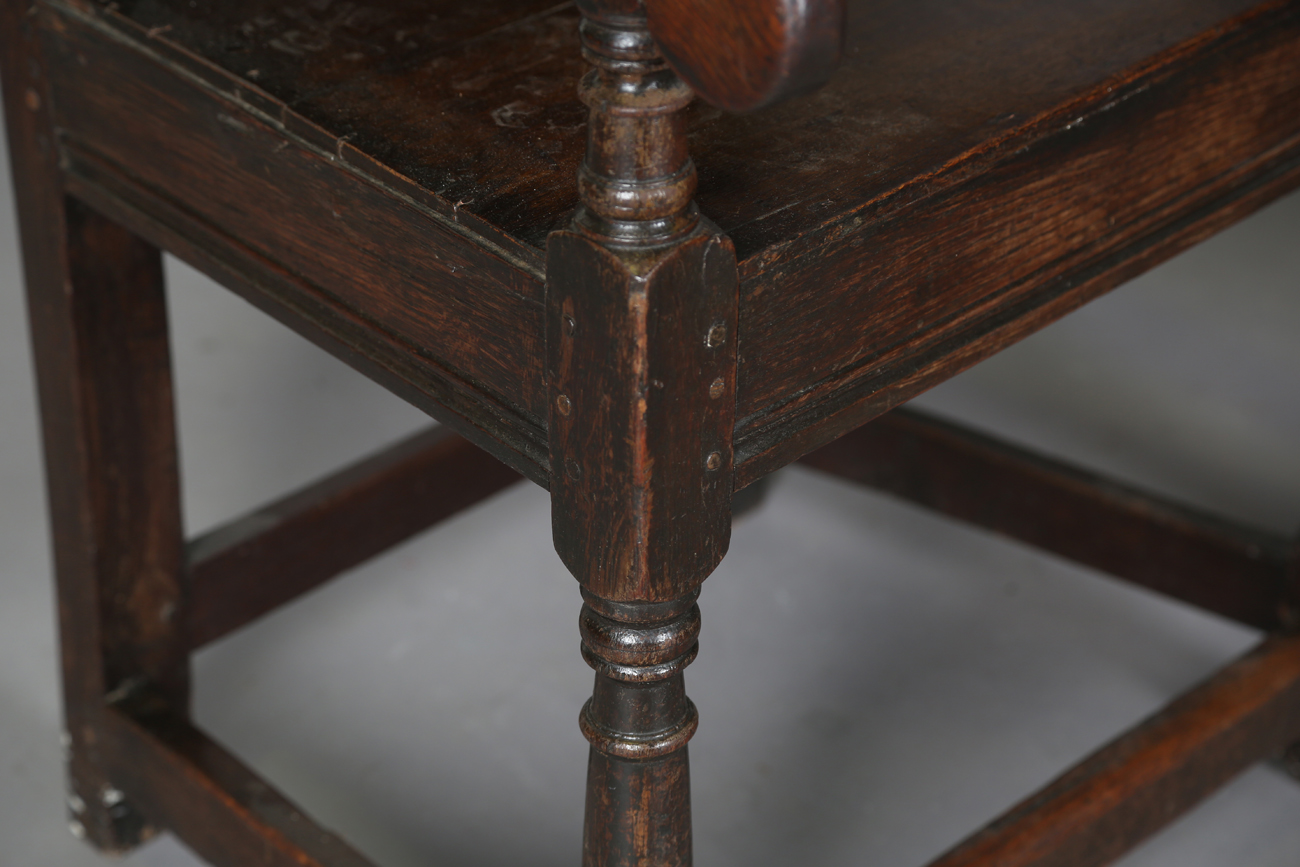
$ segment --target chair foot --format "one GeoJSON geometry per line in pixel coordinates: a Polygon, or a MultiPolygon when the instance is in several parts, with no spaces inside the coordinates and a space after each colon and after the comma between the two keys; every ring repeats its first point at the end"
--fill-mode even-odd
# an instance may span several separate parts
{"type": "Polygon", "coordinates": [[[111,855],[125,854],[151,839],[157,832],[125,797],[121,791],[105,780],[102,775],[74,757],[68,763],[69,783],[67,802],[69,829],[74,836],[85,841],[99,851],[111,855]]]}

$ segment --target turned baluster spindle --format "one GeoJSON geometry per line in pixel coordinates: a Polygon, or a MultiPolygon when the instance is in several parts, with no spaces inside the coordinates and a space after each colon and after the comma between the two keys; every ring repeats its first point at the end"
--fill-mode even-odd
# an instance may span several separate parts
{"type": "Polygon", "coordinates": [[[578,87],[580,96],[590,110],[586,156],[579,173],[580,208],[575,216],[575,228],[606,242],[623,245],[656,245],[682,238],[696,228],[699,214],[692,201],[696,186],[696,172],[687,150],[685,123],[682,111],[694,98],[690,89],[664,62],[648,29],[644,13],[636,3],[604,3],[583,0],[581,34],[584,56],[593,67],[578,87]]]}
{"type": "Polygon", "coordinates": [[[584,827],[584,864],[674,867],[691,864],[688,756],[686,745],[699,723],[696,709],[685,693],[682,671],[696,658],[701,615],[694,594],[675,603],[612,603],[585,592],[581,623],[583,657],[596,670],[595,689],[580,717],[582,731],[592,745],[588,776],[588,797],[584,827]],[[648,803],[654,804],[653,816],[634,807],[648,803]]]}

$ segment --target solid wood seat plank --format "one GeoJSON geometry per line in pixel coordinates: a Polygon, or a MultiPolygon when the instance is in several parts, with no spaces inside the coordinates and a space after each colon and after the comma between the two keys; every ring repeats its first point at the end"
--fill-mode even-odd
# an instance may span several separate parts
{"type": "MultiPolygon", "coordinates": [[[[700,207],[735,240],[742,262],[920,177],[932,175],[970,151],[988,151],[1018,130],[1095,86],[1258,5],[1250,0],[1125,0],[978,2],[856,0],[850,4],[845,62],[828,86],[813,95],[744,117],[696,104],[691,121],[693,155],[700,169],[700,207]]],[[[573,180],[582,152],[586,116],[574,90],[583,71],[572,4],[535,0],[373,0],[364,4],[333,2],[287,5],[270,0],[120,0],[109,5],[163,39],[207,59],[358,149],[541,251],[548,232],[563,225],[578,202],[573,180]]]]}

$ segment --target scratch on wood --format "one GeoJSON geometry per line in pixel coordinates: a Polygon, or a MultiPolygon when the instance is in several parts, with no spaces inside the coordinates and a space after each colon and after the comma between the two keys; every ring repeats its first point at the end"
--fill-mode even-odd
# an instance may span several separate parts
{"type": "Polygon", "coordinates": [[[241,121],[225,113],[217,113],[217,120],[224,125],[243,133],[249,132],[249,127],[241,121]]]}
{"type": "Polygon", "coordinates": [[[498,127],[511,128],[523,129],[527,127],[525,120],[530,116],[537,113],[538,109],[523,101],[515,101],[495,109],[490,113],[493,120],[498,127]]]}
{"type": "Polygon", "coordinates": [[[342,162],[344,161],[343,152],[342,150],[345,143],[355,137],[355,133],[350,133],[337,138],[334,156],[336,161],[342,162]]]}

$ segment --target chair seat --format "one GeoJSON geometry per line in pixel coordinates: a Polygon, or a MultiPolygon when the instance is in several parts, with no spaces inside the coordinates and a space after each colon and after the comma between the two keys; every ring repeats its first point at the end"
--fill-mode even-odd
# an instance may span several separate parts
{"type": "MultiPolygon", "coordinates": [[[[1239,0],[1021,0],[1015,3],[858,1],[851,4],[845,63],[826,89],[744,117],[695,104],[689,118],[701,209],[737,243],[741,278],[736,444],[741,486],[832,440],[1193,243],[1300,183],[1300,3],[1239,0]]],[[[302,308],[415,400],[538,481],[545,482],[546,402],[542,373],[544,241],[574,212],[586,114],[572,86],[583,72],[573,7],[534,0],[379,0],[364,4],[128,0],[66,12],[67,52],[87,27],[80,55],[112,73],[66,81],[57,98],[62,128],[86,158],[72,172],[116,201],[133,197],[145,215],[184,201],[198,256],[224,260],[208,272],[302,308]],[[270,236],[249,213],[278,211],[283,231],[270,236]],[[142,120],[128,128],[110,121],[125,100],[142,120]],[[324,232],[336,257],[300,240],[324,232]],[[88,32],[105,28],[122,38],[109,49],[88,32]],[[161,75],[159,67],[185,69],[191,83],[161,75]],[[298,287],[268,290],[287,273],[298,287]]]]}
{"type": "MultiPolygon", "coordinates": [[[[1085,100],[1099,84],[1117,85],[1153,64],[1150,60],[1257,6],[1252,0],[1111,0],[1102,3],[1025,0],[1013,3],[859,0],[851,5],[845,63],[826,89],[752,116],[733,116],[697,102],[690,120],[702,210],[736,241],[740,260],[751,259],[922,179],[931,182],[952,163],[987,157],[1009,138],[1085,100]]],[[[270,0],[193,4],[186,0],[117,3],[125,17],[214,65],[406,178],[492,224],[532,253],[539,268],[547,233],[564,225],[578,203],[573,178],[582,154],[587,114],[573,87],[586,69],[577,46],[577,10],[545,0],[376,0],[367,4],[321,3],[290,6],[270,0]]]]}

